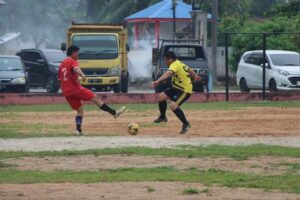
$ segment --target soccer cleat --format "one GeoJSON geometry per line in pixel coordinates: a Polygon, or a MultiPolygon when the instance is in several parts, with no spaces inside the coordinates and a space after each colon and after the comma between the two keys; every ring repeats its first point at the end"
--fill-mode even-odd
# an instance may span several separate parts
{"type": "Polygon", "coordinates": [[[82,136],[83,134],[82,130],[76,130],[75,132],[76,136],[82,136]]]}
{"type": "Polygon", "coordinates": [[[158,117],[158,118],[154,120],[154,124],[155,123],[167,122],[168,121],[166,117],[162,118],[163,117],[158,117]]]}
{"type": "Polygon", "coordinates": [[[189,124],[183,124],[180,134],[185,134],[191,127],[192,126],[188,123],[189,124]]]}
{"type": "Polygon", "coordinates": [[[117,118],[122,114],[127,111],[126,107],[124,105],[123,107],[117,110],[116,111],[116,115],[115,113],[114,118],[117,118]]]}

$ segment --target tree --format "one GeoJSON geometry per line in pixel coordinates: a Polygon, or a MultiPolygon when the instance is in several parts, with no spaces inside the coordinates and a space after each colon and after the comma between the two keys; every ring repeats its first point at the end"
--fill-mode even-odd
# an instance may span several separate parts
{"type": "MultiPolygon", "coordinates": [[[[296,25],[296,18],[280,17],[260,22],[247,22],[244,26],[240,31],[244,33],[248,32],[252,32],[263,33],[263,32],[270,33],[279,33],[275,34],[268,35],[267,40],[267,48],[274,50],[290,50],[295,51],[299,50],[299,43],[295,43],[293,40],[294,35],[280,34],[282,32],[294,32],[296,28],[295,23],[296,25]]],[[[238,63],[243,53],[247,51],[254,50],[262,50],[262,34],[254,34],[252,35],[240,35],[232,36],[232,46],[233,50],[232,55],[230,59],[231,69],[236,72],[238,63]]]]}

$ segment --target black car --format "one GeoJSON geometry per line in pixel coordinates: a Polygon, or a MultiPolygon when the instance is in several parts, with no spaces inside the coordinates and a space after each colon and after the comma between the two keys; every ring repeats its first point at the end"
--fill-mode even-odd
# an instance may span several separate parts
{"type": "Polygon", "coordinates": [[[58,70],[60,64],[66,57],[65,53],[60,50],[52,50],[48,49],[44,50],[34,49],[25,49],[15,54],[21,57],[25,65],[27,71],[29,75],[29,87],[45,87],[48,93],[57,93],[59,89],[59,83],[57,78],[58,70]]]}
{"type": "Polygon", "coordinates": [[[25,72],[25,68],[23,63],[19,56],[12,56],[0,55],[0,92],[12,92],[23,93],[27,93],[29,90],[27,79],[27,73],[25,72]]]}

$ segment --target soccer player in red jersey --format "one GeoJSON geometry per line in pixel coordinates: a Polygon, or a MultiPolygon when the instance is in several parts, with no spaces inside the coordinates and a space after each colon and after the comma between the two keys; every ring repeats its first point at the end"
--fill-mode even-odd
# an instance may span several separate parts
{"type": "Polygon", "coordinates": [[[84,110],[82,105],[82,101],[91,101],[97,105],[100,109],[111,114],[116,118],[126,111],[125,106],[118,110],[115,110],[111,108],[106,104],[96,95],[92,91],[87,89],[80,85],[79,76],[83,80],[87,80],[84,74],[80,68],[77,61],[79,52],[80,49],[76,46],[73,45],[68,48],[67,53],[67,57],[61,64],[59,68],[58,77],[61,86],[62,92],[69,104],[73,110],[78,111],[75,119],[76,125],[76,135],[83,135],[81,124],[82,126],[82,122],[84,110]]]}

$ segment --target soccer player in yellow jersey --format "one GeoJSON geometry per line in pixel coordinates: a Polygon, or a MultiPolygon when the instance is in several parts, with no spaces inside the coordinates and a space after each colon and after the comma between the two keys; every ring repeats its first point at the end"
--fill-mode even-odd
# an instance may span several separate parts
{"type": "Polygon", "coordinates": [[[172,77],[172,87],[167,89],[163,92],[159,94],[158,99],[159,105],[160,115],[154,122],[156,123],[167,122],[166,114],[167,104],[166,100],[171,99],[170,108],[180,120],[183,124],[180,134],[185,134],[191,127],[190,123],[187,120],[184,113],[180,108],[181,105],[190,98],[193,88],[192,79],[199,82],[201,78],[193,70],[177,59],[176,55],[172,52],[166,52],[164,55],[164,60],[165,64],[169,66],[169,70],[162,75],[159,79],[151,83],[151,87],[154,88],[161,82],[171,77],[172,77]]]}

